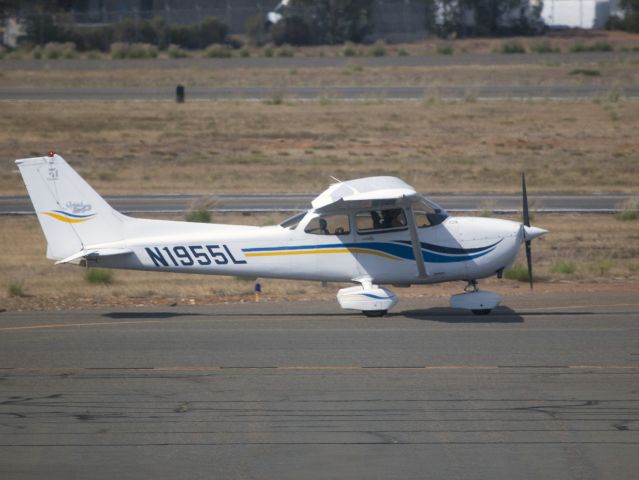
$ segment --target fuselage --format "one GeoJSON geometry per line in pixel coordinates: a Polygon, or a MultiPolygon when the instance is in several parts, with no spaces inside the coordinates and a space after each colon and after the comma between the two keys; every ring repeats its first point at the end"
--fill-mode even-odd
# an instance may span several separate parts
{"type": "Polygon", "coordinates": [[[420,277],[417,272],[414,251],[407,227],[361,232],[354,228],[336,235],[329,232],[309,233],[309,224],[319,217],[310,210],[293,228],[281,226],[254,227],[235,225],[199,224],[150,220],[135,220],[125,240],[96,245],[97,248],[126,248],[132,251],[130,255],[97,259],[97,266],[190,273],[343,282],[350,282],[360,278],[368,278],[377,283],[411,284],[478,279],[492,275],[511,264],[517,254],[523,236],[521,224],[501,219],[466,217],[448,217],[440,223],[417,229],[427,275],[420,277]]]}

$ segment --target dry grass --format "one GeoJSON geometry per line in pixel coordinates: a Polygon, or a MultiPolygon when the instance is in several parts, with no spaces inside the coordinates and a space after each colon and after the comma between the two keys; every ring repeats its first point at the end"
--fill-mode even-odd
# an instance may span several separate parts
{"type": "MultiPolygon", "coordinates": [[[[0,262],[3,266],[0,276],[0,302],[6,309],[36,309],[78,307],[97,305],[177,304],[253,301],[253,282],[237,278],[127,271],[114,271],[112,285],[94,285],[85,280],[85,269],[73,266],[55,266],[44,257],[45,243],[35,217],[1,217],[0,222],[0,262]],[[10,296],[9,285],[20,282],[26,296],[10,296]]],[[[536,291],[555,291],[562,288],[596,288],[615,285],[619,288],[634,288],[639,280],[639,222],[619,222],[613,215],[547,215],[537,214],[535,224],[550,230],[549,234],[533,242],[534,271],[537,283],[536,291]],[[575,273],[552,273],[558,261],[575,263],[575,273]]],[[[332,302],[339,285],[322,286],[318,283],[291,281],[263,280],[264,300],[283,299],[307,300],[321,298],[332,302]]],[[[401,295],[445,296],[460,291],[462,284],[455,283],[440,286],[418,287],[400,291],[401,295]]],[[[275,215],[231,216],[220,215],[214,220],[224,223],[270,224],[280,219],[275,215]]],[[[527,287],[514,280],[485,280],[482,285],[502,293],[525,293],[527,287]]],[[[525,259],[522,248],[518,262],[524,263],[525,259]]]]}
{"type": "Polygon", "coordinates": [[[3,102],[0,120],[0,143],[5,168],[0,174],[0,190],[4,195],[25,193],[16,168],[11,164],[14,158],[41,155],[51,149],[58,151],[103,194],[159,192],[192,192],[213,193],[246,191],[319,192],[327,186],[331,175],[344,179],[373,175],[398,175],[424,192],[518,191],[520,172],[526,170],[531,192],[552,191],[636,191],[639,144],[635,126],[639,123],[639,109],[636,101],[567,102],[445,102],[431,101],[402,103],[362,102],[291,103],[285,100],[281,106],[240,102],[193,102],[179,105],[169,102],[3,102]]]}
{"type": "Polygon", "coordinates": [[[332,86],[419,86],[433,88],[450,85],[472,86],[489,85],[593,85],[616,87],[633,86],[639,82],[639,71],[635,62],[612,59],[598,64],[584,63],[561,64],[554,62],[551,56],[545,64],[513,65],[480,65],[367,67],[355,58],[346,67],[298,68],[288,70],[280,68],[247,68],[237,69],[184,67],[180,68],[110,69],[79,70],[59,68],[54,64],[45,72],[29,70],[5,70],[0,76],[0,88],[25,87],[48,87],[63,88],[72,85],[79,87],[174,87],[179,84],[185,85],[187,89],[194,87],[254,87],[258,86],[279,88],[294,87],[324,87],[329,91],[332,86]],[[598,76],[574,75],[575,70],[591,71],[595,67],[598,76]]]}

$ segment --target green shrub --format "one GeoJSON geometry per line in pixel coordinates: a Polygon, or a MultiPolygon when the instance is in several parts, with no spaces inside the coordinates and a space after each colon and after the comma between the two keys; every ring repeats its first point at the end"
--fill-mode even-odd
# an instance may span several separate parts
{"type": "Polygon", "coordinates": [[[63,58],[68,59],[77,57],[76,46],[73,42],[59,43],[51,42],[47,43],[41,51],[43,56],[48,59],[58,59],[63,58]]]}
{"type": "Polygon", "coordinates": [[[357,51],[353,46],[349,45],[348,45],[344,47],[342,51],[342,55],[345,57],[353,57],[357,56],[357,51]]]}
{"type": "Polygon", "coordinates": [[[195,207],[187,212],[186,217],[186,221],[190,222],[201,223],[210,223],[211,219],[211,215],[208,209],[204,207],[195,207]]]}
{"type": "Polygon", "coordinates": [[[262,53],[264,57],[270,58],[274,56],[274,52],[272,47],[268,46],[264,48],[262,53]]]}
{"type": "Polygon", "coordinates": [[[597,52],[610,52],[614,50],[613,46],[609,43],[605,42],[599,42],[592,44],[587,44],[589,45],[579,43],[574,45],[569,48],[570,52],[574,53],[597,52]]]}
{"type": "Polygon", "coordinates": [[[251,56],[250,50],[247,48],[242,48],[239,53],[241,58],[247,58],[251,56]]]}
{"type": "Polygon", "coordinates": [[[8,286],[7,291],[9,296],[12,297],[25,297],[24,282],[22,281],[11,281],[8,286]]]}
{"type": "Polygon", "coordinates": [[[605,42],[597,42],[591,46],[591,51],[596,52],[610,52],[614,51],[614,50],[613,46],[609,43],[605,42]]]}
{"type": "Polygon", "coordinates": [[[273,94],[270,99],[265,100],[264,104],[265,103],[271,105],[282,105],[284,102],[284,96],[283,92],[279,91],[278,91],[274,93],[273,94]]]}
{"type": "Polygon", "coordinates": [[[88,283],[96,285],[109,285],[113,283],[113,274],[111,270],[104,269],[98,268],[88,268],[85,273],[85,279],[88,283]]]}
{"type": "Polygon", "coordinates": [[[531,45],[530,50],[535,53],[541,54],[550,53],[558,53],[561,51],[559,47],[554,47],[548,41],[544,42],[538,43],[531,45]]]}
{"type": "Polygon", "coordinates": [[[149,44],[144,44],[138,43],[130,44],[119,42],[117,42],[111,45],[111,57],[114,59],[134,59],[157,58],[158,54],[158,48],[149,44]]]}
{"type": "Polygon", "coordinates": [[[528,275],[528,270],[526,266],[521,264],[515,264],[504,272],[504,277],[511,280],[515,280],[521,282],[529,282],[528,275]]]}
{"type": "Polygon", "coordinates": [[[625,209],[617,214],[617,219],[621,221],[636,221],[639,217],[639,209],[630,207],[625,209]]]}
{"type": "Polygon", "coordinates": [[[408,56],[410,55],[408,51],[406,49],[402,48],[400,48],[397,53],[398,56],[408,56]]]}
{"type": "Polygon", "coordinates": [[[592,76],[592,77],[596,76],[600,76],[601,74],[600,70],[593,69],[589,69],[579,68],[578,69],[574,69],[569,72],[570,75],[575,75],[592,76]]]}
{"type": "Polygon", "coordinates": [[[552,273],[567,274],[573,274],[576,270],[576,266],[574,262],[561,260],[556,262],[551,266],[550,270],[552,273]]]}
{"type": "Polygon", "coordinates": [[[232,58],[232,52],[230,48],[224,45],[211,45],[205,50],[205,55],[210,58],[232,58]]]}
{"type": "Polygon", "coordinates": [[[612,259],[601,259],[591,264],[590,267],[591,271],[601,276],[605,276],[615,265],[612,259]]]}
{"type": "Polygon", "coordinates": [[[170,59],[171,58],[186,58],[190,57],[190,54],[185,50],[176,45],[173,44],[169,45],[167,52],[170,59]]]}
{"type": "Polygon", "coordinates": [[[295,52],[291,49],[284,46],[282,48],[278,49],[277,54],[278,57],[293,57],[295,52]]]}
{"type": "Polygon", "coordinates": [[[500,52],[504,54],[522,54],[526,53],[525,47],[519,43],[515,42],[510,42],[501,44],[500,52]]]}
{"type": "Polygon", "coordinates": [[[452,55],[454,52],[454,50],[452,46],[446,45],[445,46],[441,46],[437,48],[437,53],[441,55],[452,55]]]}
{"type": "Polygon", "coordinates": [[[370,52],[370,55],[374,57],[382,57],[386,55],[386,49],[383,43],[381,42],[377,42],[373,47],[370,52]]]}

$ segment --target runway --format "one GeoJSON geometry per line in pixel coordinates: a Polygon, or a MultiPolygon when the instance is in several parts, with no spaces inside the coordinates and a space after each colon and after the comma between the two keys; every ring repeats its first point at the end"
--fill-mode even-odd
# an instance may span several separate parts
{"type": "MultiPolygon", "coordinates": [[[[290,212],[308,209],[316,194],[251,193],[210,195],[202,194],[169,194],[105,196],[106,200],[116,209],[125,213],[179,213],[189,210],[194,203],[203,198],[212,199],[211,211],[232,212],[290,212]]],[[[615,193],[589,194],[540,194],[530,195],[531,204],[534,211],[549,213],[577,212],[588,213],[615,213],[623,210],[623,204],[636,196],[632,194],[615,193]]],[[[521,194],[512,195],[483,193],[460,194],[444,194],[426,195],[450,212],[477,212],[488,210],[498,213],[513,213],[521,210],[521,194]]],[[[0,196],[0,215],[15,214],[35,214],[32,204],[26,195],[19,196],[0,196]]]]}
{"type": "Polygon", "coordinates": [[[0,470],[5,478],[362,478],[371,479],[404,478],[590,478],[605,479],[632,478],[638,469],[639,371],[639,302],[633,294],[623,293],[601,297],[587,292],[567,295],[525,295],[509,298],[494,315],[482,318],[445,308],[446,299],[404,299],[389,317],[374,320],[341,311],[333,302],[280,303],[0,314],[0,470]]]}

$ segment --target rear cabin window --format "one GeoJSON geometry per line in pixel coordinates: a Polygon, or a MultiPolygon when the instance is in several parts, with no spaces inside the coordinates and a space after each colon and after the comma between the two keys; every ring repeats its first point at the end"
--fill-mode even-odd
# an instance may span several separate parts
{"type": "Polygon", "coordinates": [[[345,235],[350,233],[350,225],[348,215],[327,215],[314,218],[308,224],[305,229],[306,233],[321,235],[345,235]]]}
{"type": "Polygon", "coordinates": [[[377,210],[358,212],[356,215],[357,229],[358,233],[381,232],[402,230],[408,227],[404,211],[402,208],[394,209],[377,210]]]}

